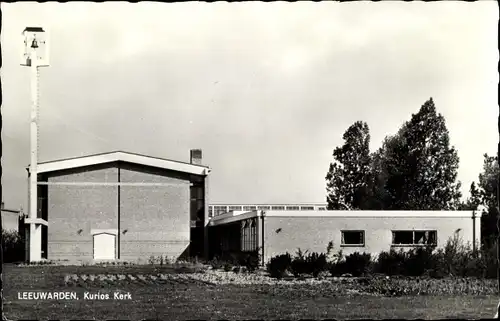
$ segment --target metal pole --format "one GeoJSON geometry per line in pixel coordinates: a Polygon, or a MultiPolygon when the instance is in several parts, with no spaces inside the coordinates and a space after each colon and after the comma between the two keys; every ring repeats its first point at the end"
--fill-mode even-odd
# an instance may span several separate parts
{"type": "MultiPolygon", "coordinates": [[[[0,316],[2,320],[5,320],[3,305],[3,228],[1,216],[1,212],[0,214],[0,316]]],[[[2,23],[2,9],[0,6],[0,33],[1,35],[2,23]]],[[[0,133],[1,135],[2,124],[2,120],[1,109],[0,111],[0,133]]],[[[1,161],[0,164],[0,177],[1,179],[2,168],[1,161]]],[[[2,99],[0,97],[0,109],[2,104],[2,99]]],[[[3,202],[3,196],[1,192],[0,191],[0,196],[1,197],[3,202]]],[[[1,148],[0,147],[0,157],[2,153],[1,148]]],[[[1,85],[1,80],[0,83],[0,90],[2,90],[1,85]]],[[[0,62],[0,69],[1,67],[1,60],[0,62]]]]}
{"type": "Polygon", "coordinates": [[[473,244],[472,242],[473,250],[473,254],[475,257],[476,253],[476,209],[474,209],[472,214],[473,236],[473,244]]]}
{"type": "MultiPolygon", "coordinates": [[[[37,173],[38,153],[37,149],[38,137],[38,126],[37,122],[38,104],[38,73],[39,69],[36,49],[33,47],[30,55],[31,61],[31,79],[32,101],[31,115],[30,132],[30,147],[31,151],[30,168],[30,188],[29,215],[30,219],[37,219],[37,173]]],[[[37,236],[36,223],[30,223],[30,242],[29,261],[36,261],[40,260],[40,251],[39,246],[41,246],[39,238],[37,236]]]]}

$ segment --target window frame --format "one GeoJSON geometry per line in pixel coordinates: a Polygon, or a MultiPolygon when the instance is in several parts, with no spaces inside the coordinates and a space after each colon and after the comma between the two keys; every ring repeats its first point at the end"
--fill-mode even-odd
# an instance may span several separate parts
{"type": "Polygon", "coordinates": [[[365,230],[341,230],[341,242],[340,246],[343,247],[365,247],[366,245],[366,235],[365,230]],[[362,243],[354,244],[349,244],[345,243],[344,233],[361,233],[362,241],[362,243]]]}
{"type": "Polygon", "coordinates": [[[414,229],[412,230],[392,230],[391,241],[391,247],[424,247],[429,246],[433,247],[437,246],[438,240],[437,230],[429,229],[414,229]],[[397,233],[398,232],[411,232],[412,234],[412,243],[410,244],[400,244],[394,243],[395,237],[395,233],[397,233]],[[434,233],[434,237],[433,238],[429,236],[430,239],[433,239],[434,243],[416,243],[416,233],[423,233],[429,232],[430,233],[434,233]]]}

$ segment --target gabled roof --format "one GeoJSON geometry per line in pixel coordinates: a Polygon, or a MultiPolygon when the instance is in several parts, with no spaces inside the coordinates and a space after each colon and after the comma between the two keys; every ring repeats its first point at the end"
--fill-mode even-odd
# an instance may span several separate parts
{"type": "Polygon", "coordinates": [[[210,170],[207,166],[197,165],[189,163],[170,160],[121,151],[116,151],[112,152],[59,160],[39,163],[37,170],[38,173],[46,173],[56,171],[76,168],[120,161],[147,166],[164,169],[199,175],[209,175],[210,170]]]}
{"type": "Polygon", "coordinates": [[[43,28],[39,27],[26,27],[24,31],[25,32],[44,32],[43,28]]]}

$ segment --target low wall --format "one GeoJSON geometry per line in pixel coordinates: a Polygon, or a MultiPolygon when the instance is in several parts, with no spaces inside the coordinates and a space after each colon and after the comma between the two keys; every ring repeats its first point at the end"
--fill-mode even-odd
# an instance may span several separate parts
{"type": "MultiPolygon", "coordinates": [[[[437,247],[443,247],[449,239],[457,233],[463,241],[472,243],[473,237],[473,227],[472,212],[426,212],[422,211],[408,212],[352,212],[324,211],[306,214],[292,211],[282,212],[275,212],[269,211],[265,213],[263,241],[264,257],[265,263],[273,256],[287,252],[294,254],[299,248],[303,251],[307,250],[311,252],[325,252],[330,241],[334,243],[333,252],[341,250],[347,255],[354,252],[364,252],[375,254],[395,248],[412,248],[407,246],[392,246],[392,230],[435,230],[437,234],[437,247]],[[343,230],[349,230],[364,231],[364,246],[341,246],[341,235],[343,230]]],[[[480,239],[480,220],[478,216],[475,220],[475,230],[476,245],[480,239]]]]}

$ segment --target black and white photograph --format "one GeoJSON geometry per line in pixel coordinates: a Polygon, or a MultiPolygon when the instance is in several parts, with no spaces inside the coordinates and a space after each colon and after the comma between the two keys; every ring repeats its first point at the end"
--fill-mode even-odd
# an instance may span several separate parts
{"type": "Polygon", "coordinates": [[[498,96],[498,36],[499,8],[496,0],[420,2],[389,1],[207,2],[1,2],[1,203],[0,308],[2,320],[123,320],[478,319],[497,318],[500,307],[499,113],[498,96]]]}

